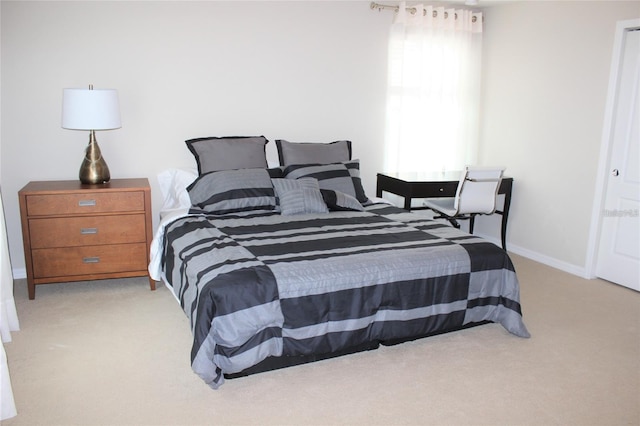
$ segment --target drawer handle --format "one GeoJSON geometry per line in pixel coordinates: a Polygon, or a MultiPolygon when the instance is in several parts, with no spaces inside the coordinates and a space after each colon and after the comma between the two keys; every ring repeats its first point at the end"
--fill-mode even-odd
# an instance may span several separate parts
{"type": "Polygon", "coordinates": [[[96,206],[96,200],[92,200],[80,200],[77,204],[81,207],[85,207],[96,206]]]}
{"type": "Polygon", "coordinates": [[[98,232],[98,228],[81,228],[80,232],[81,232],[82,235],[97,234],[98,232]]]}
{"type": "Polygon", "coordinates": [[[100,262],[100,258],[98,257],[86,257],[84,258],[83,259],[83,263],[89,264],[90,263],[98,263],[100,262]]]}

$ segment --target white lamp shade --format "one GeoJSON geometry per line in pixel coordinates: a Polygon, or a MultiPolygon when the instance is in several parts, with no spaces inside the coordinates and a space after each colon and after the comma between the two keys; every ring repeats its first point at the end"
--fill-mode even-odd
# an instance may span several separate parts
{"type": "Polygon", "coordinates": [[[74,130],[103,130],[116,129],[121,127],[121,123],[117,90],[113,89],[63,89],[62,124],[62,128],[74,130]]]}

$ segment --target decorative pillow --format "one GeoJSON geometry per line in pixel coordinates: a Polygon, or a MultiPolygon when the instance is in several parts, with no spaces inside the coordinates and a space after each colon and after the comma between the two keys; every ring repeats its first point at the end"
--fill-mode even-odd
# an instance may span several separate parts
{"type": "Polygon", "coordinates": [[[359,160],[355,160],[346,162],[322,165],[318,164],[293,165],[287,166],[284,170],[284,176],[289,179],[298,179],[304,177],[312,177],[318,180],[320,189],[339,191],[355,198],[361,203],[368,203],[369,201],[365,193],[361,182],[359,170],[359,160]]]}
{"type": "Polygon", "coordinates": [[[323,199],[330,211],[364,211],[364,208],[357,199],[349,195],[339,191],[321,189],[320,191],[323,199]]]}
{"type": "Polygon", "coordinates": [[[200,175],[214,171],[237,169],[262,168],[267,168],[267,164],[265,148],[268,141],[264,136],[238,136],[236,137],[212,137],[192,139],[185,141],[189,149],[195,157],[200,175]]]}
{"type": "Polygon", "coordinates": [[[322,197],[317,180],[312,178],[302,178],[297,180],[287,179],[272,179],[272,183],[274,187],[279,203],[282,215],[290,215],[310,213],[328,213],[329,211],[322,197]]]}
{"type": "Polygon", "coordinates": [[[187,189],[193,208],[211,214],[222,214],[253,210],[274,210],[276,206],[276,199],[269,172],[265,169],[241,169],[212,172],[199,176],[187,189]]]}
{"type": "Polygon", "coordinates": [[[326,164],[342,162],[351,160],[352,151],[351,150],[351,141],[345,140],[336,141],[328,143],[294,143],[283,140],[276,140],[278,154],[280,165],[284,167],[294,164],[326,164]]]}

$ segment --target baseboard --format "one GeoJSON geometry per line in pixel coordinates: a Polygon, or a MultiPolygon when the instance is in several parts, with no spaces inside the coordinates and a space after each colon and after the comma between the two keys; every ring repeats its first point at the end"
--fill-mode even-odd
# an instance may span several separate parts
{"type": "MultiPolygon", "coordinates": [[[[586,269],[554,258],[513,244],[507,243],[508,252],[513,253],[543,264],[586,279],[593,279],[587,273],[586,269]]],[[[502,242],[493,237],[477,233],[475,234],[501,247],[502,242]]]]}
{"type": "Polygon", "coordinates": [[[25,279],[27,278],[26,273],[26,268],[12,268],[13,278],[16,279],[25,279]]]}

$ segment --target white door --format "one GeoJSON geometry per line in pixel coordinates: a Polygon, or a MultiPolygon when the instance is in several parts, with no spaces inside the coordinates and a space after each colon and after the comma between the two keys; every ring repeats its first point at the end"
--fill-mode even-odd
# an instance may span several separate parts
{"type": "Polygon", "coordinates": [[[612,120],[611,147],[607,184],[604,196],[604,208],[602,215],[596,276],[640,291],[640,66],[640,30],[627,28],[624,32],[612,120]]]}

